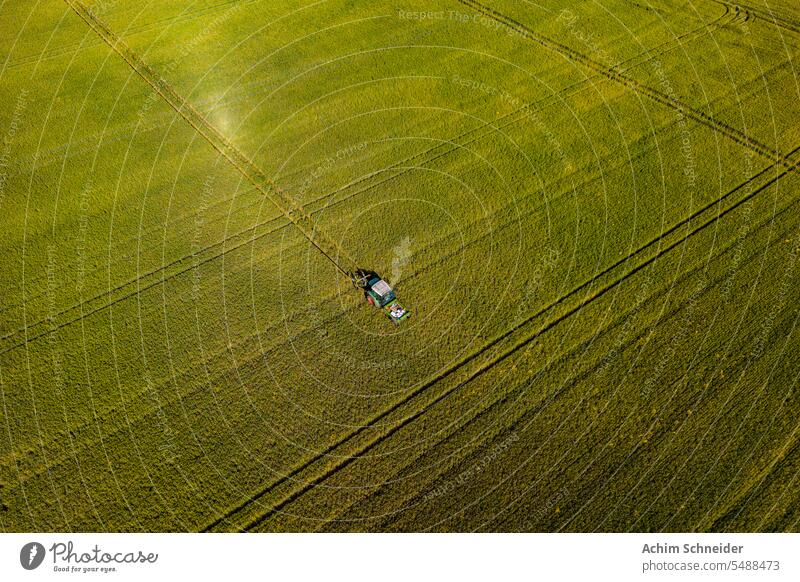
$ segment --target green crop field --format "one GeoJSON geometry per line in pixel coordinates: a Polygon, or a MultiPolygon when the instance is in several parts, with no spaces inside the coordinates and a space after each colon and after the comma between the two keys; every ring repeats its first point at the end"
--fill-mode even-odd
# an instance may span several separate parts
{"type": "Polygon", "coordinates": [[[167,0],[24,0],[0,2],[0,417],[0,531],[800,531],[800,413],[798,320],[800,297],[800,5],[791,0],[545,0],[450,0],[433,4],[419,0],[167,0]],[[374,270],[390,282],[413,316],[395,326],[343,275],[356,266],[374,270]]]}

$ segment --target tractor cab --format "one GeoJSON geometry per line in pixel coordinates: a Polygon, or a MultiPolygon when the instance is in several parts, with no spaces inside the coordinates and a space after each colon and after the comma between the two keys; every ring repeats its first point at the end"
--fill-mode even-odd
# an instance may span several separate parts
{"type": "Polygon", "coordinates": [[[353,277],[354,284],[359,288],[363,289],[366,300],[372,305],[383,310],[392,322],[396,324],[410,317],[411,313],[397,301],[396,295],[389,284],[373,271],[359,270],[353,277]]]}
{"type": "Polygon", "coordinates": [[[367,299],[370,303],[379,307],[383,307],[388,303],[396,299],[396,295],[386,281],[376,277],[376,278],[371,279],[366,290],[367,299]]]}

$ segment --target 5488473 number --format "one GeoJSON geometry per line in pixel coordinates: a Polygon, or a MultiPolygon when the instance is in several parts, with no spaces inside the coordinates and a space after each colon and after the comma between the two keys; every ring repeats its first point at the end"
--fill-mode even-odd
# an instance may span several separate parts
{"type": "Polygon", "coordinates": [[[731,570],[757,571],[762,570],[766,571],[773,570],[775,571],[780,570],[780,562],[776,560],[767,560],[763,561],[753,560],[743,560],[739,561],[731,561],[731,570]]]}

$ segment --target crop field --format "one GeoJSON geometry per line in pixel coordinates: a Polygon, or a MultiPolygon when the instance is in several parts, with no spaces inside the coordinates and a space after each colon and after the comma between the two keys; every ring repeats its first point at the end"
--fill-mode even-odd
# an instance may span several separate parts
{"type": "Polygon", "coordinates": [[[290,0],[23,0],[0,2],[0,531],[800,531],[800,331],[800,6],[795,0],[547,0],[542,3],[514,0],[290,0]],[[375,270],[390,283],[413,315],[395,327],[343,274],[354,266],[375,270]]]}

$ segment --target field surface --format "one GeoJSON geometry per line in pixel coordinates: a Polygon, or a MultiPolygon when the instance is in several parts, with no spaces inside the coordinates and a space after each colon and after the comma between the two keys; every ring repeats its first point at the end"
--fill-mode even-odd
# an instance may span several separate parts
{"type": "Polygon", "coordinates": [[[592,0],[450,0],[433,4],[419,0],[164,0],[22,0],[0,2],[0,530],[149,531],[800,531],[800,415],[798,318],[800,301],[800,5],[790,0],[592,0]],[[414,315],[397,327],[368,304],[342,273],[353,265],[373,269],[389,280],[414,315]]]}

